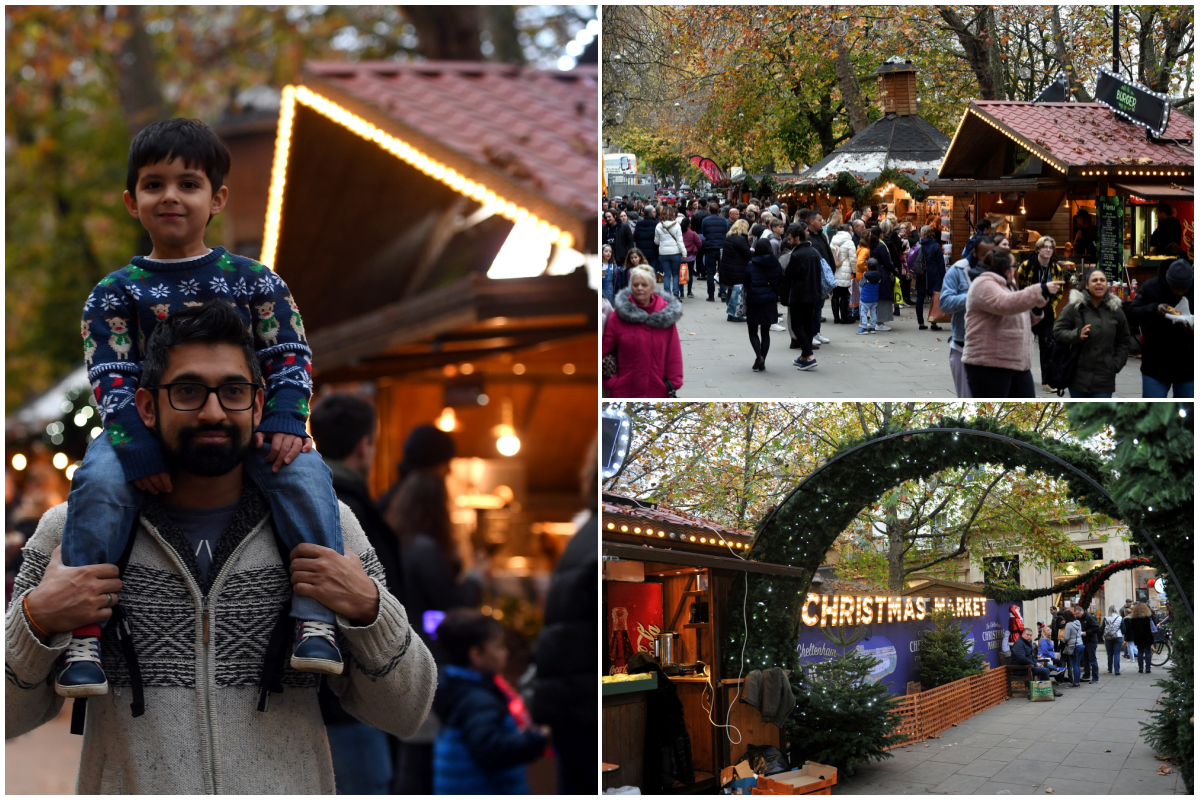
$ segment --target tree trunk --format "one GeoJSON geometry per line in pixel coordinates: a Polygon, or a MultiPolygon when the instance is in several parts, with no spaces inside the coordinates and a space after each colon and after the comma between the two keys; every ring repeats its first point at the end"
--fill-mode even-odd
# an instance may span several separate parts
{"type": "Polygon", "coordinates": [[[417,29],[419,54],[431,60],[479,61],[483,59],[480,36],[481,30],[479,8],[474,6],[429,6],[407,5],[401,7],[405,18],[417,29]]]}
{"type": "Polygon", "coordinates": [[[835,70],[843,104],[846,110],[851,136],[858,134],[869,125],[868,112],[861,93],[846,41],[847,27],[843,19],[836,24],[836,29],[841,35],[836,38],[835,70]]]}
{"type": "Polygon", "coordinates": [[[899,525],[887,524],[888,556],[888,590],[894,592],[903,591],[906,576],[904,558],[906,541],[905,532],[899,525]]]}
{"type": "Polygon", "coordinates": [[[1094,101],[1081,82],[1067,48],[1058,6],[1050,6],[1050,20],[1057,59],[1067,79],[1068,92],[1078,102],[1090,103],[1094,101]]]}
{"type": "Polygon", "coordinates": [[[166,116],[157,79],[157,70],[139,6],[122,6],[119,11],[130,28],[130,35],[122,44],[115,57],[119,100],[127,122],[131,139],[147,125],[166,116]]]}
{"type": "Polygon", "coordinates": [[[975,75],[980,91],[980,99],[989,100],[998,99],[994,80],[991,54],[994,32],[988,26],[989,13],[980,13],[979,7],[970,7],[976,10],[977,32],[972,33],[967,24],[952,6],[936,6],[937,11],[949,28],[956,36],[965,53],[968,64],[975,75]]]}
{"type": "Polygon", "coordinates": [[[524,64],[526,60],[518,38],[518,32],[515,17],[515,7],[511,5],[488,5],[481,8],[486,17],[488,29],[494,49],[490,57],[493,61],[512,64],[524,64]]]}
{"type": "Polygon", "coordinates": [[[742,489],[740,493],[737,522],[739,529],[745,529],[745,518],[749,497],[748,487],[753,477],[752,460],[752,442],[755,420],[759,408],[758,404],[752,404],[745,422],[743,477],[742,489]]]}

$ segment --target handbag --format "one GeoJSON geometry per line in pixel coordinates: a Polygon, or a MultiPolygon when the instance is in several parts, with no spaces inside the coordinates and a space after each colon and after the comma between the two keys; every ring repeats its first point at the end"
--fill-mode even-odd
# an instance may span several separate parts
{"type": "Polygon", "coordinates": [[[603,356],[602,363],[602,377],[606,380],[616,376],[618,370],[617,351],[615,348],[603,356]]]}
{"type": "Polygon", "coordinates": [[[899,305],[903,304],[904,302],[903,294],[898,280],[894,280],[892,284],[893,286],[893,296],[894,304],[899,305]]]}
{"type": "Polygon", "coordinates": [[[1042,379],[1061,397],[1071,384],[1076,370],[1079,348],[1072,345],[1065,345],[1055,339],[1052,345],[1049,361],[1049,367],[1042,379]]]}
{"type": "Polygon", "coordinates": [[[688,262],[682,262],[680,266],[679,275],[679,285],[683,286],[687,284],[689,271],[688,270],[688,262]]]}
{"type": "Polygon", "coordinates": [[[933,293],[932,298],[929,315],[929,321],[932,323],[948,323],[952,321],[952,314],[942,311],[940,304],[940,290],[933,293]]]}
{"type": "Polygon", "coordinates": [[[666,398],[677,398],[676,390],[675,390],[668,378],[664,378],[664,383],[666,390],[666,398]]]}
{"type": "Polygon", "coordinates": [[[735,308],[735,317],[745,319],[746,315],[746,293],[743,286],[736,287],[738,296],[735,308]]]}

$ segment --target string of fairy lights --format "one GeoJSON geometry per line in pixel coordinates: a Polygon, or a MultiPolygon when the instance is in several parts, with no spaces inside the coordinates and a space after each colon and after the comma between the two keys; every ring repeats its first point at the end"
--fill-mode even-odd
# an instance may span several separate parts
{"type": "Polygon", "coordinates": [[[366,140],[371,141],[397,158],[506,219],[531,227],[551,242],[565,248],[574,247],[575,235],[537,217],[528,209],[496,192],[494,188],[464,175],[338,104],[305,86],[287,85],[282,91],[280,111],[263,241],[261,262],[273,270],[277,254],[289,157],[297,103],[309,108],[366,140]]]}

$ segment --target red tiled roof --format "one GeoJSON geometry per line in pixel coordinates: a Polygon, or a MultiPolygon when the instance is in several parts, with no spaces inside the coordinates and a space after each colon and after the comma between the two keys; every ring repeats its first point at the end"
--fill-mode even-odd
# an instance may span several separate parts
{"type": "MultiPolygon", "coordinates": [[[[1106,105],[1099,103],[1047,103],[974,100],[971,106],[1070,166],[1137,164],[1192,166],[1195,162],[1191,146],[1154,143],[1148,140],[1145,129],[1122,120],[1106,105]],[[1136,161],[1144,157],[1151,161],[1136,161]]],[[[1194,135],[1193,119],[1173,109],[1163,138],[1192,139],[1194,135]]]]}
{"type": "Polygon", "coordinates": [[[506,174],[513,181],[570,211],[574,216],[589,220],[595,213],[598,181],[597,158],[597,68],[579,67],[570,71],[549,71],[490,63],[441,61],[404,63],[378,61],[356,62],[309,62],[304,69],[360,102],[366,103],[477,163],[506,174]]]}

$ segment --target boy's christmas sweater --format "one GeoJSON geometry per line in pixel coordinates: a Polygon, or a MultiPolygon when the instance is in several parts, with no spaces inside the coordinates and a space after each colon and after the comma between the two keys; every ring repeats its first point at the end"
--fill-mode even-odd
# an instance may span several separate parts
{"type": "Polygon", "coordinates": [[[118,454],[128,481],[168,470],[158,442],[142,422],[134,404],[134,394],[139,384],[145,344],[158,322],[174,311],[222,297],[235,306],[252,332],[266,385],[263,417],[257,431],[269,434],[277,431],[307,437],[305,427],[311,394],[311,356],[299,311],[284,281],[262,264],[215,247],[204,257],[180,262],[159,262],[136,256],[128,266],[103,278],[87,298],[81,326],[88,374],[105,431],[118,454]]]}

